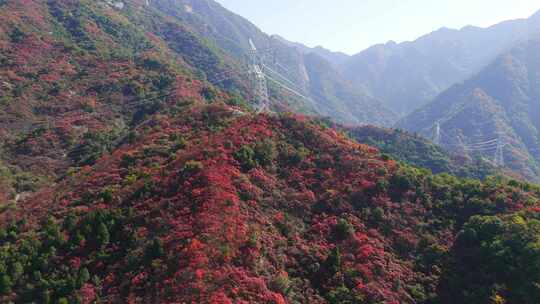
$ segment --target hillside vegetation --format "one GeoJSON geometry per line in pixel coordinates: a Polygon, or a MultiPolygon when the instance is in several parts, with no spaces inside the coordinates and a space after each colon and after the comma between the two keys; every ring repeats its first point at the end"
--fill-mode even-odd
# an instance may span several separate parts
{"type": "MultiPolygon", "coordinates": [[[[449,174],[432,174],[429,170],[412,167],[313,119],[292,113],[255,114],[249,107],[250,86],[243,81],[235,54],[214,36],[212,28],[203,36],[196,24],[227,24],[228,17],[189,14],[215,8],[215,3],[207,1],[98,1],[82,0],[0,1],[0,129],[0,303],[207,303],[218,304],[247,303],[275,304],[294,303],[414,304],[419,303],[540,303],[538,230],[540,187],[503,177],[486,177],[484,181],[457,178],[449,174]],[[218,85],[215,77],[222,72],[236,75],[225,85],[218,85]]],[[[325,71],[312,80],[333,96],[353,97],[360,93],[348,89],[316,54],[307,54],[315,69],[325,71]]],[[[397,132],[377,144],[400,160],[410,158],[415,165],[429,166],[411,153],[417,148],[389,149],[391,140],[404,147],[423,147],[419,139],[403,139],[397,132]]],[[[271,98],[275,109],[287,109],[292,100],[275,89],[271,98]]],[[[426,144],[426,154],[435,160],[434,168],[446,168],[445,156],[426,144]]]]}
{"type": "MultiPolygon", "coordinates": [[[[447,175],[437,176],[387,160],[373,148],[355,143],[329,129],[324,129],[300,117],[237,116],[224,105],[204,105],[204,97],[194,104],[182,106],[178,113],[162,112],[137,132],[132,141],[124,144],[111,155],[100,158],[95,165],[82,167],[56,186],[42,191],[16,208],[3,213],[4,218],[15,218],[2,234],[3,274],[3,299],[21,302],[34,298],[44,302],[66,301],[91,302],[98,298],[108,302],[163,302],[232,303],[237,300],[258,303],[427,303],[435,301],[451,304],[455,297],[474,298],[474,303],[486,303],[495,295],[514,303],[534,303],[535,282],[526,280],[521,272],[538,261],[535,247],[522,250],[511,242],[534,232],[539,189],[523,183],[493,178],[486,181],[460,180],[447,175]],[[518,264],[507,270],[498,268],[500,257],[475,246],[511,246],[505,256],[518,264]],[[461,260],[475,258],[478,275],[463,273],[461,260]],[[483,235],[493,220],[503,226],[483,235]],[[518,229],[504,228],[509,219],[522,227],[518,229]],[[498,277],[501,270],[508,276],[498,277]]],[[[535,242],[526,238],[522,242],[535,242]]]]}

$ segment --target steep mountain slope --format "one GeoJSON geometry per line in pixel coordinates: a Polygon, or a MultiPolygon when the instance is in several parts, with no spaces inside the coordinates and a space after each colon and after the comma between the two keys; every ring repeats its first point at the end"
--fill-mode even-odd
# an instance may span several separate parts
{"type": "MultiPolygon", "coordinates": [[[[249,43],[250,38],[261,51],[266,65],[273,70],[288,78],[291,82],[285,80],[271,71],[265,71],[276,80],[307,96],[309,101],[294,94],[289,94],[288,99],[296,101],[288,103],[291,108],[304,112],[332,117],[340,122],[350,124],[361,124],[368,123],[380,125],[390,125],[397,120],[392,111],[382,105],[380,101],[366,93],[362,88],[352,86],[343,76],[328,77],[324,75],[338,75],[336,68],[320,55],[324,53],[312,52],[307,53],[300,50],[279,38],[266,35],[247,20],[225,9],[220,5],[212,0],[152,0],[150,6],[160,10],[166,14],[174,16],[184,23],[189,25],[199,34],[210,39],[221,48],[227,51],[229,55],[245,61],[251,50],[249,43]],[[371,109],[368,114],[361,109],[371,109]],[[340,88],[336,92],[333,88],[340,88]]],[[[271,86],[276,84],[270,81],[271,86]]]]}
{"type": "MultiPolygon", "coordinates": [[[[398,124],[403,128],[426,135],[431,134],[435,123],[439,122],[444,133],[442,140],[444,145],[453,147],[458,149],[464,145],[487,141],[494,138],[500,138],[506,145],[504,149],[504,155],[509,166],[531,177],[537,177],[539,172],[538,165],[540,158],[540,142],[538,135],[540,124],[540,80],[538,71],[540,71],[540,42],[537,36],[501,56],[493,63],[477,75],[464,83],[453,87],[439,96],[434,102],[411,115],[398,124]]],[[[493,155],[494,150],[486,150],[484,155],[493,155]]]]}
{"type": "Polygon", "coordinates": [[[424,36],[413,42],[407,42],[399,44],[392,42],[382,45],[376,45],[352,57],[340,66],[344,75],[356,85],[367,88],[372,95],[381,100],[394,111],[401,114],[408,114],[426,103],[451,86],[470,77],[488,64],[503,52],[514,46],[520,41],[526,40],[532,34],[540,31],[540,12],[526,20],[507,21],[488,28],[466,27],[460,30],[453,30],[444,28],[424,36]]]}
{"type": "MultiPolygon", "coordinates": [[[[229,91],[230,104],[247,105],[253,97],[252,87],[240,58],[247,47],[248,37],[253,37],[257,44],[267,46],[272,40],[247,21],[226,11],[213,2],[195,1],[69,1],[60,1],[4,1],[0,3],[0,155],[2,199],[14,200],[17,196],[50,182],[63,175],[70,166],[90,163],[102,153],[111,150],[133,127],[142,122],[147,114],[166,106],[166,101],[177,96],[179,89],[195,79],[208,81],[199,88],[210,102],[217,94],[211,82],[229,91]],[[219,13],[212,15],[214,5],[219,13]],[[27,171],[32,173],[32,179],[26,176],[27,171]]],[[[337,120],[350,123],[368,122],[390,124],[394,119],[372,98],[357,92],[337,77],[335,71],[322,59],[303,55],[285,46],[281,46],[279,59],[287,66],[298,66],[306,80],[310,78],[303,61],[309,61],[309,72],[316,81],[305,81],[306,92],[311,90],[325,102],[306,101],[270,83],[272,101],[276,110],[298,109],[307,113],[330,116],[337,120]]]]}
{"type": "MultiPolygon", "coordinates": [[[[30,186],[20,187],[16,185],[21,172],[32,172],[37,179],[51,181],[64,173],[70,165],[79,165],[90,162],[102,153],[114,147],[115,141],[125,135],[130,128],[144,120],[146,114],[160,109],[168,99],[178,96],[180,87],[184,87],[199,73],[219,73],[234,66],[234,62],[218,51],[210,48],[185,26],[173,20],[165,20],[154,12],[142,9],[144,3],[135,2],[121,10],[102,1],[3,1],[0,7],[0,83],[2,87],[0,94],[0,155],[11,174],[3,184],[8,188],[3,193],[21,194],[30,186]],[[150,24],[147,31],[142,31],[141,19],[150,24]]],[[[214,88],[207,84],[193,89],[204,90],[210,100],[214,88]]]]}

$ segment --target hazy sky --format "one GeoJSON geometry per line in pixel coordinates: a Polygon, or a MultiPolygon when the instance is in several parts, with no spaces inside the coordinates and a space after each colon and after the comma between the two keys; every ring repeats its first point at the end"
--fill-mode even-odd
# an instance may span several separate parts
{"type": "Polygon", "coordinates": [[[386,42],[392,40],[399,42],[413,39],[442,27],[460,28],[466,25],[487,26],[506,20],[528,17],[540,9],[540,0],[217,0],[223,6],[247,18],[268,34],[278,34],[289,40],[303,43],[309,46],[321,45],[332,50],[355,53],[373,44],[386,42]]]}

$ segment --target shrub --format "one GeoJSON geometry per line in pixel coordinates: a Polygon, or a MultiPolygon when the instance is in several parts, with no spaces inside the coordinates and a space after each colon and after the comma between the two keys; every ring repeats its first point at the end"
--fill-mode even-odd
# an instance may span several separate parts
{"type": "Polygon", "coordinates": [[[339,247],[335,247],[331,252],[325,261],[325,267],[331,274],[335,274],[341,271],[341,253],[339,247]]]}
{"type": "Polygon", "coordinates": [[[230,98],[226,101],[226,105],[237,106],[244,108],[248,108],[248,104],[245,99],[240,96],[235,96],[230,98]]]}
{"type": "Polygon", "coordinates": [[[172,152],[175,152],[182,149],[185,149],[187,145],[187,140],[183,137],[178,137],[174,139],[174,142],[171,149],[172,152]]]}

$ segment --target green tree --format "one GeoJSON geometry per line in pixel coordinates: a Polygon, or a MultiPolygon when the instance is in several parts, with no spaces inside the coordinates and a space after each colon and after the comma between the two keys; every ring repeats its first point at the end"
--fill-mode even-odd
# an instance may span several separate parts
{"type": "Polygon", "coordinates": [[[13,286],[13,283],[10,276],[6,274],[4,274],[0,276],[0,294],[1,294],[5,295],[10,293],[13,286]]]}
{"type": "Polygon", "coordinates": [[[163,246],[163,242],[158,238],[157,238],[152,241],[152,242],[148,248],[147,246],[146,253],[146,259],[149,261],[159,258],[165,255],[165,251],[163,246]]]}
{"type": "Polygon", "coordinates": [[[354,227],[345,219],[340,219],[333,229],[333,234],[336,239],[340,241],[343,240],[347,239],[348,237],[354,233],[354,227]]]}
{"type": "Polygon", "coordinates": [[[184,175],[185,176],[189,176],[195,174],[203,169],[203,165],[201,162],[192,160],[193,161],[187,161],[182,170],[182,172],[184,175]]]}
{"type": "Polygon", "coordinates": [[[336,246],[331,252],[329,256],[327,258],[325,262],[326,266],[327,269],[333,274],[337,273],[341,271],[341,255],[339,247],[336,246]]]}
{"type": "Polygon", "coordinates": [[[255,152],[250,146],[244,145],[238,151],[234,153],[234,157],[240,164],[244,170],[250,170],[258,165],[255,159],[255,152]]]}
{"type": "Polygon", "coordinates": [[[59,299],[57,303],[60,304],[69,304],[69,300],[67,298],[63,297],[59,299]]]}
{"type": "Polygon", "coordinates": [[[97,241],[100,246],[106,246],[110,241],[110,234],[108,228],[104,223],[100,223],[97,228],[97,241]]]}
{"type": "Polygon", "coordinates": [[[267,138],[265,141],[259,142],[255,145],[254,153],[254,157],[258,164],[262,166],[270,166],[276,157],[277,153],[275,142],[267,138]]]}
{"type": "Polygon", "coordinates": [[[90,280],[90,274],[87,268],[85,267],[79,271],[79,274],[77,280],[77,285],[80,287],[90,280]]]}
{"type": "Polygon", "coordinates": [[[12,267],[12,275],[13,281],[17,281],[18,280],[22,277],[24,273],[24,269],[23,265],[19,262],[15,262],[12,267]]]}
{"type": "Polygon", "coordinates": [[[331,304],[358,304],[365,303],[363,297],[354,293],[354,292],[350,290],[345,286],[340,286],[335,289],[331,290],[327,295],[328,302],[331,304]]]}

